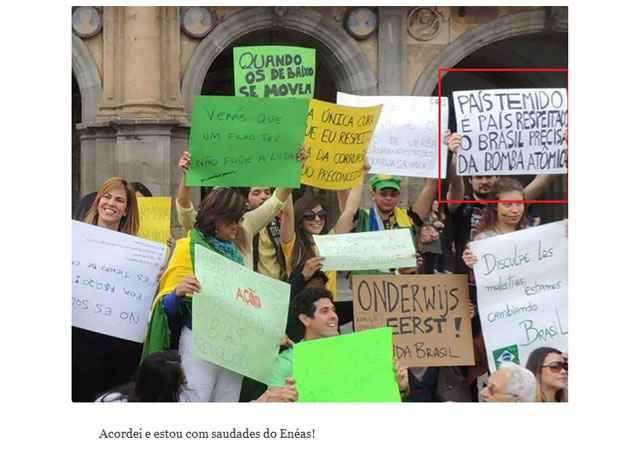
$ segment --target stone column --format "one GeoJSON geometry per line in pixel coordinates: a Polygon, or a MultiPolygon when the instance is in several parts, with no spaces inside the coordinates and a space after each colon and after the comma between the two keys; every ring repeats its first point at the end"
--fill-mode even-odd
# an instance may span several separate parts
{"type": "MultiPolygon", "coordinates": [[[[408,7],[379,7],[378,42],[378,87],[379,95],[409,95],[407,84],[408,74],[407,25],[407,19],[408,7]]],[[[423,185],[424,180],[416,178],[403,178],[401,184],[401,206],[406,207],[412,203],[416,198],[423,185]]]]}
{"type": "Polygon", "coordinates": [[[173,195],[178,181],[176,164],[183,149],[187,147],[189,127],[180,92],[181,59],[179,7],[127,7],[104,7],[103,46],[103,95],[94,122],[81,124],[82,180],[81,185],[82,195],[94,191],[110,176],[123,176],[129,181],[141,181],[156,195],[173,195]]]}

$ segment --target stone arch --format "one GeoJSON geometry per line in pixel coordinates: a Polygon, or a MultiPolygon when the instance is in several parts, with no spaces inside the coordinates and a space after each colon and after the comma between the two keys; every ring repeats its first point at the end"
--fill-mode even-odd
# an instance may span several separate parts
{"type": "Polygon", "coordinates": [[[242,10],[234,14],[216,27],[198,46],[193,53],[183,77],[181,90],[186,112],[191,116],[193,108],[193,97],[199,95],[208,70],[219,54],[239,38],[252,32],[272,28],[282,28],[303,33],[320,42],[325,50],[319,49],[319,53],[329,66],[335,68],[333,74],[337,90],[362,95],[377,95],[377,81],[365,55],[361,50],[356,41],[347,34],[341,27],[335,26],[331,18],[314,11],[297,8],[293,10],[289,9],[283,16],[276,15],[274,7],[256,7],[242,10]]]}
{"type": "Polygon", "coordinates": [[[72,69],[79,86],[82,104],[82,123],[94,122],[98,105],[102,95],[102,82],[95,61],[81,38],[72,33],[72,69]]]}
{"type": "Polygon", "coordinates": [[[431,96],[437,84],[438,69],[442,67],[451,68],[472,53],[490,44],[509,38],[548,31],[559,32],[568,32],[568,21],[566,8],[547,8],[538,10],[522,12],[502,17],[464,32],[461,36],[444,48],[440,54],[436,56],[419,77],[412,92],[413,96],[431,96]]]}

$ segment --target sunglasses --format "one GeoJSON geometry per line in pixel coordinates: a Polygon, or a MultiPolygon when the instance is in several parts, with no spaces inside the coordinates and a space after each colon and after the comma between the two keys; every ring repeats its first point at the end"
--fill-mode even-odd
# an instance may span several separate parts
{"type": "Polygon", "coordinates": [[[396,190],[392,189],[383,189],[385,190],[381,190],[378,192],[381,197],[390,197],[395,198],[399,196],[400,194],[400,192],[396,190]]]}
{"type": "Polygon", "coordinates": [[[303,219],[310,221],[313,220],[318,217],[319,219],[324,220],[327,218],[328,213],[324,210],[321,210],[317,212],[312,211],[308,211],[303,213],[303,219]]]}
{"type": "Polygon", "coordinates": [[[563,369],[567,372],[568,372],[568,363],[566,362],[555,362],[548,365],[541,365],[542,368],[549,368],[552,372],[557,373],[561,372],[562,368],[563,369]]]}

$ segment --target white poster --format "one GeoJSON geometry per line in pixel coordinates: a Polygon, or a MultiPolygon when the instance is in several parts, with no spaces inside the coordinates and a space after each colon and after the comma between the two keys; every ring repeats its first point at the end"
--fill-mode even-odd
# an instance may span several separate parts
{"type": "Polygon", "coordinates": [[[326,271],[339,270],[345,271],[352,270],[369,270],[408,267],[416,267],[415,249],[410,229],[393,230],[362,232],[343,234],[313,235],[319,255],[325,258],[322,269],[326,271]]]}
{"type": "Polygon", "coordinates": [[[567,230],[568,222],[564,220],[503,235],[471,242],[470,247],[479,260],[474,266],[479,310],[490,372],[496,371],[498,362],[511,361],[525,366],[531,352],[538,347],[545,346],[568,351],[568,247],[567,230]]]}
{"type": "Polygon", "coordinates": [[[164,245],[126,234],[79,222],[73,220],[72,231],[72,325],[84,329],[140,343],[144,341],[151,305],[158,286],[157,276],[164,261],[165,249],[164,245]]]}
{"type": "MultiPolygon", "coordinates": [[[[439,110],[438,97],[387,96],[358,96],[337,92],[337,103],[346,106],[362,107],[367,106],[384,105],[368,151],[368,159],[371,166],[370,173],[388,174],[402,176],[438,178],[438,162],[439,158],[438,139],[439,110]]],[[[448,97],[442,97],[441,111],[442,117],[441,177],[446,178],[447,147],[443,142],[443,135],[448,125],[448,97]]]]}
{"type": "Polygon", "coordinates": [[[462,175],[508,175],[531,174],[567,174],[567,147],[564,141],[564,130],[567,125],[567,96],[566,89],[510,89],[463,91],[453,91],[453,100],[458,132],[464,135],[459,155],[457,174],[462,175]]]}

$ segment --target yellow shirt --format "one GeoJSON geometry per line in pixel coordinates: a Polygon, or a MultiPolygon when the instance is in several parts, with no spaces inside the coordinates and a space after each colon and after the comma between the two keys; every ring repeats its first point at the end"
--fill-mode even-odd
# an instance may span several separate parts
{"type": "MultiPolygon", "coordinates": [[[[289,277],[293,269],[292,265],[293,261],[293,248],[296,240],[296,236],[294,233],[293,238],[290,242],[286,243],[282,242],[282,248],[284,255],[286,263],[287,275],[288,273],[289,277]]],[[[328,278],[326,288],[331,291],[334,297],[334,301],[337,301],[337,271],[330,271],[325,273],[328,278]]],[[[313,246],[314,250],[316,254],[316,248],[317,247],[313,246]]]]}
{"type": "Polygon", "coordinates": [[[282,269],[278,262],[276,249],[269,236],[267,227],[264,227],[259,233],[258,250],[259,258],[258,256],[257,272],[275,279],[279,280],[282,273],[282,269]]]}

